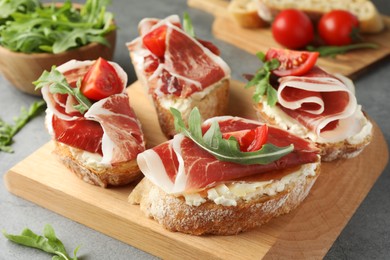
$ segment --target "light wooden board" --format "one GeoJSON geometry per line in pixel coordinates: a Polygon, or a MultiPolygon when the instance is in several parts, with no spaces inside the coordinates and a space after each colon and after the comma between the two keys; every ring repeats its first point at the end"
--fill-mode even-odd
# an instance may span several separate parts
{"type": "MultiPolygon", "coordinates": [[[[5,182],[8,190],[12,193],[96,230],[164,259],[249,259],[272,258],[320,258],[324,256],[383,170],[388,160],[388,151],[386,142],[378,126],[374,124],[374,140],[358,158],[322,164],[321,174],[306,200],[295,210],[289,214],[275,219],[265,225],[254,230],[234,236],[214,236],[198,237],[166,231],[155,222],[142,214],[138,206],[127,203],[127,198],[134,186],[118,188],[104,189],[87,184],[80,180],[63,166],[52,153],[53,143],[49,142],[31,155],[10,169],[5,176],[5,182]]],[[[153,107],[144,94],[139,83],[136,83],[129,88],[130,100],[142,124],[149,148],[165,140],[159,128],[153,107]]],[[[231,87],[230,104],[234,104],[230,110],[230,114],[251,118],[255,118],[251,102],[251,91],[243,89],[243,83],[233,82],[231,87]]]]}
{"type": "MultiPolygon", "coordinates": [[[[260,51],[265,52],[271,47],[282,48],[273,38],[271,31],[269,27],[252,29],[246,29],[239,26],[229,14],[227,11],[228,1],[222,0],[188,0],[188,5],[192,7],[197,8],[215,15],[215,20],[212,26],[212,30],[215,37],[225,41],[250,53],[254,54],[260,51]]],[[[386,29],[381,33],[369,35],[363,35],[365,41],[375,43],[379,46],[377,49],[363,49],[352,51],[342,55],[339,55],[335,58],[328,57],[319,59],[317,64],[331,73],[339,73],[354,78],[377,62],[389,56],[390,52],[390,17],[382,16],[386,25],[386,29]]]]}

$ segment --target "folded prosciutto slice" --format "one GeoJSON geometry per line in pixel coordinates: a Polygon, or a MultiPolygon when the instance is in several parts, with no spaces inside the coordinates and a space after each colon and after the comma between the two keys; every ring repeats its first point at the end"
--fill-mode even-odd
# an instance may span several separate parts
{"type": "Polygon", "coordinates": [[[139,24],[139,29],[141,36],[129,43],[128,47],[139,78],[149,87],[149,93],[156,96],[169,95],[185,98],[202,91],[208,87],[230,76],[230,70],[226,63],[215,53],[219,52],[215,46],[208,42],[199,40],[187,34],[181,27],[179,17],[175,14],[162,20],[147,18],[142,20],[139,24]]]}
{"type": "MultiPolygon", "coordinates": [[[[93,103],[84,116],[72,106],[78,103],[73,96],[66,94],[52,94],[49,90],[49,86],[43,86],[42,91],[43,97],[48,106],[46,118],[46,125],[50,133],[56,141],[88,152],[101,154],[102,158],[101,163],[107,165],[111,165],[132,160],[136,158],[137,154],[145,150],[145,145],[140,123],[130,105],[128,96],[125,90],[127,82],[127,75],[116,63],[110,63],[114,68],[122,81],[123,87],[121,93],[112,95],[93,103]]],[[[72,60],[62,65],[57,68],[65,77],[67,81],[71,86],[75,87],[77,82],[88,70],[92,65],[94,61],[78,61],[72,60]]]]}
{"type": "MultiPolygon", "coordinates": [[[[277,128],[269,127],[268,134],[267,143],[271,143],[277,146],[287,146],[293,143],[294,149],[292,152],[273,162],[268,164],[257,164],[245,165],[229,162],[220,161],[205,150],[200,147],[190,139],[181,134],[175,135],[173,139],[161,144],[138,155],[137,162],[141,170],[146,177],[156,185],[160,187],[168,194],[178,194],[194,192],[216,185],[216,184],[239,179],[245,177],[300,165],[318,161],[318,149],[313,146],[310,142],[277,128]]],[[[225,133],[241,131],[245,131],[256,128],[262,125],[261,123],[241,118],[228,116],[222,117],[215,117],[204,122],[202,127],[204,131],[210,126],[211,122],[216,121],[219,123],[221,132],[225,133]]]]}
{"type": "Polygon", "coordinates": [[[354,91],[354,85],[350,80],[340,75],[330,75],[315,65],[309,72],[301,76],[287,76],[278,78],[280,84],[277,90],[278,104],[283,111],[314,133],[321,139],[330,142],[335,142],[343,140],[358,133],[361,129],[361,125],[356,118],[356,114],[361,112],[360,106],[358,106],[354,91]]]}

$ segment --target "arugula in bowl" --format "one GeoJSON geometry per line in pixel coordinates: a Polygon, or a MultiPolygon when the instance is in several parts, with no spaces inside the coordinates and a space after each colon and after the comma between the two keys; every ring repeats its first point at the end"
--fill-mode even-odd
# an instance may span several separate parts
{"type": "Polygon", "coordinates": [[[108,45],[105,35],[116,28],[113,22],[113,14],[106,11],[106,7],[110,2],[110,0],[87,0],[85,4],[78,7],[68,0],[60,4],[54,4],[44,5],[38,0],[0,0],[0,45],[14,52],[31,53],[59,53],[95,42],[108,45]]]}

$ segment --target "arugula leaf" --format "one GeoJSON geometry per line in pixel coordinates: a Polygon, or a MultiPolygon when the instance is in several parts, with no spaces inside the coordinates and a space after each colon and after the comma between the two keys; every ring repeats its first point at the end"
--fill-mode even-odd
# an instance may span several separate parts
{"type": "Polygon", "coordinates": [[[196,37],[194,29],[191,18],[187,12],[184,12],[183,17],[183,27],[184,31],[192,37],[194,38],[196,37]]]}
{"type": "Polygon", "coordinates": [[[188,130],[179,111],[171,107],[170,110],[174,117],[174,122],[176,131],[182,133],[196,143],[200,147],[208,152],[221,161],[232,162],[245,165],[256,164],[268,164],[279,159],[284,156],[293,151],[294,147],[292,144],[290,146],[282,147],[278,147],[272,144],[264,144],[260,150],[252,152],[244,152],[240,151],[238,141],[233,137],[231,137],[227,140],[222,138],[222,134],[220,130],[218,122],[213,122],[207,132],[202,136],[201,121],[201,117],[198,108],[195,107],[191,112],[188,121],[188,130]]]}
{"type": "Polygon", "coordinates": [[[54,230],[50,224],[46,224],[44,228],[43,236],[38,235],[29,229],[27,228],[22,231],[21,235],[14,235],[6,233],[3,229],[3,234],[6,238],[15,243],[29,247],[36,248],[41,250],[55,255],[52,259],[65,260],[78,260],[76,255],[80,247],[77,247],[74,251],[74,257],[72,258],[68,255],[63,244],[56,236],[54,230]]]}
{"type": "Polygon", "coordinates": [[[63,94],[68,94],[74,96],[79,103],[73,107],[83,114],[90,108],[92,104],[88,98],[84,96],[80,90],[81,78],[77,83],[77,87],[75,88],[71,87],[62,73],[56,69],[56,66],[52,66],[51,72],[45,70],[42,74],[39,79],[32,83],[36,86],[36,90],[48,85],[51,93],[56,94],[54,93],[63,94]]]}
{"type": "Polygon", "coordinates": [[[0,45],[11,50],[16,52],[31,53],[42,52],[59,53],[74,48],[86,45],[92,42],[98,42],[102,44],[108,45],[107,41],[104,37],[107,33],[117,28],[113,22],[113,14],[106,11],[106,6],[111,2],[108,0],[87,0],[80,10],[73,7],[71,1],[67,0],[59,8],[53,4],[44,6],[37,0],[18,0],[14,2],[24,3],[25,8],[15,6],[11,0],[0,0],[0,45]]]}
{"type": "Polygon", "coordinates": [[[41,113],[45,109],[46,105],[44,101],[37,101],[32,104],[28,110],[23,107],[22,106],[21,113],[18,117],[14,119],[15,124],[13,125],[9,124],[5,122],[0,118],[0,151],[11,153],[14,151],[11,146],[13,142],[13,137],[33,118],[41,113]]]}
{"type": "Polygon", "coordinates": [[[278,68],[280,66],[280,62],[276,59],[273,59],[269,61],[266,61],[264,53],[260,52],[255,55],[263,62],[263,65],[256,73],[253,77],[244,87],[247,88],[254,86],[255,88],[253,96],[253,100],[257,103],[260,101],[262,96],[266,95],[267,99],[267,102],[271,107],[275,105],[277,101],[277,92],[270,83],[270,78],[272,74],[271,71],[278,68]]]}
{"type": "Polygon", "coordinates": [[[319,52],[321,57],[335,57],[336,55],[345,53],[352,50],[366,48],[370,48],[374,49],[378,48],[378,45],[373,43],[357,43],[355,44],[348,45],[342,46],[322,46],[315,48],[317,47],[311,46],[307,46],[307,50],[319,52]]]}

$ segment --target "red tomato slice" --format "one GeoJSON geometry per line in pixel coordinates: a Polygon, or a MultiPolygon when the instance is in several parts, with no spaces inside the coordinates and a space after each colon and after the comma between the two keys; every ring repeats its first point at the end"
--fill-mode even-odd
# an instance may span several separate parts
{"type": "Polygon", "coordinates": [[[267,125],[263,125],[256,128],[249,130],[236,131],[236,132],[223,133],[222,135],[224,139],[228,139],[232,136],[236,138],[239,144],[240,148],[241,151],[246,152],[251,152],[259,150],[266,143],[268,134],[268,127],[267,125]]]}
{"type": "Polygon", "coordinates": [[[294,51],[285,49],[280,49],[270,48],[266,54],[266,59],[267,61],[271,60],[275,58],[280,61],[280,66],[276,69],[272,71],[275,75],[280,76],[298,76],[303,75],[309,71],[314,66],[319,55],[319,52],[298,51],[294,51]]]}
{"type": "Polygon", "coordinates": [[[88,98],[95,101],[105,98],[114,94],[121,93],[123,90],[123,86],[122,82],[117,73],[115,69],[109,62],[102,58],[99,58],[89,69],[82,79],[81,88],[81,92],[88,98]]]}
{"type": "Polygon", "coordinates": [[[150,32],[143,37],[143,43],[147,49],[148,48],[153,54],[160,58],[163,58],[164,56],[165,51],[166,47],[166,38],[167,26],[163,26],[159,27],[150,32]]]}

